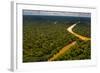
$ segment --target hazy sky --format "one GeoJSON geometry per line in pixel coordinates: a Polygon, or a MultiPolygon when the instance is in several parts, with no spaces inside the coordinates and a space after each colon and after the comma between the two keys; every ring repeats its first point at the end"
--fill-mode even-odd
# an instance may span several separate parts
{"type": "Polygon", "coordinates": [[[76,12],[62,12],[58,11],[60,12],[52,11],[45,11],[33,10],[23,10],[23,15],[43,15],[56,16],[69,16],[82,17],[91,17],[91,14],[89,13],[76,12]]]}

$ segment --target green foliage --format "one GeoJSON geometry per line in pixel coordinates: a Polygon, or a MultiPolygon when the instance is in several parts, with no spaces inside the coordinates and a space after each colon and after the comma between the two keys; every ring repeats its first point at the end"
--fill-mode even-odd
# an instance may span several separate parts
{"type": "MultiPolygon", "coordinates": [[[[62,22],[58,21],[56,25],[54,22],[55,21],[32,21],[34,22],[30,22],[24,23],[23,28],[23,62],[35,62],[46,61],[50,58],[56,53],[58,53],[60,49],[72,42],[75,41],[77,41],[77,45],[73,46],[70,50],[63,55],[58,58],[57,60],[72,60],[76,59],[74,60],[86,59],[90,59],[91,52],[89,51],[91,51],[90,46],[90,41],[85,42],[81,41],[76,37],[68,32],[66,29],[70,26],[71,26],[69,22],[67,23],[69,24],[65,24],[68,22],[62,22]]],[[[87,30],[87,26],[82,25],[75,27],[76,28],[75,31],[78,32],[78,31],[83,34],[83,32],[85,31],[89,31],[87,30]],[[84,31],[83,31],[79,31],[81,27],[85,29],[84,30],[84,31]]],[[[85,32],[86,36],[90,34],[90,32],[86,33],[85,32]]]]}

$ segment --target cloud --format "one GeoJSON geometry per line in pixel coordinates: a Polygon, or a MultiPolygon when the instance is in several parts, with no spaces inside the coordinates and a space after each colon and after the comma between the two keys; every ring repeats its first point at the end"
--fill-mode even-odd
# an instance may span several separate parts
{"type": "Polygon", "coordinates": [[[49,11],[35,10],[23,10],[23,15],[42,15],[55,16],[69,16],[82,17],[91,17],[91,13],[87,13],[79,12],[66,12],[62,11],[64,12],[60,11],[49,11]]]}

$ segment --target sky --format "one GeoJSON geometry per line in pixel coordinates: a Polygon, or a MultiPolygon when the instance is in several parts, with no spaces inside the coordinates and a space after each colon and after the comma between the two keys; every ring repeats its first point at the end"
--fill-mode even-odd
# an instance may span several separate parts
{"type": "Polygon", "coordinates": [[[34,10],[23,10],[23,15],[42,15],[55,16],[68,16],[81,17],[91,17],[91,13],[87,13],[77,12],[69,12],[55,11],[48,11],[34,10]]]}

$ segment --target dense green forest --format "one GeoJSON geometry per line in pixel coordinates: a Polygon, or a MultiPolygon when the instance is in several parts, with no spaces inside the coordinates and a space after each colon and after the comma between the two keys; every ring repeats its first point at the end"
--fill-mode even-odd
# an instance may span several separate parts
{"type": "MultiPolygon", "coordinates": [[[[73,23],[65,21],[61,22],[63,21],[44,21],[46,22],[42,21],[33,21],[29,22],[24,22],[23,27],[23,62],[35,62],[48,61],[49,57],[50,58],[65,46],[69,44],[74,41],[77,41],[77,44],[75,46],[71,47],[71,49],[62,55],[57,59],[54,61],[65,60],[73,60],[90,59],[91,57],[91,45],[90,41],[82,41],[78,38],[73,35],[66,30],[67,28],[73,24],[73,23]]],[[[78,33],[84,36],[84,35],[90,37],[90,27],[89,23],[83,23],[81,26],[81,22],[79,25],[75,26],[76,27],[72,30],[75,31],[77,33],[78,33]]]]}

